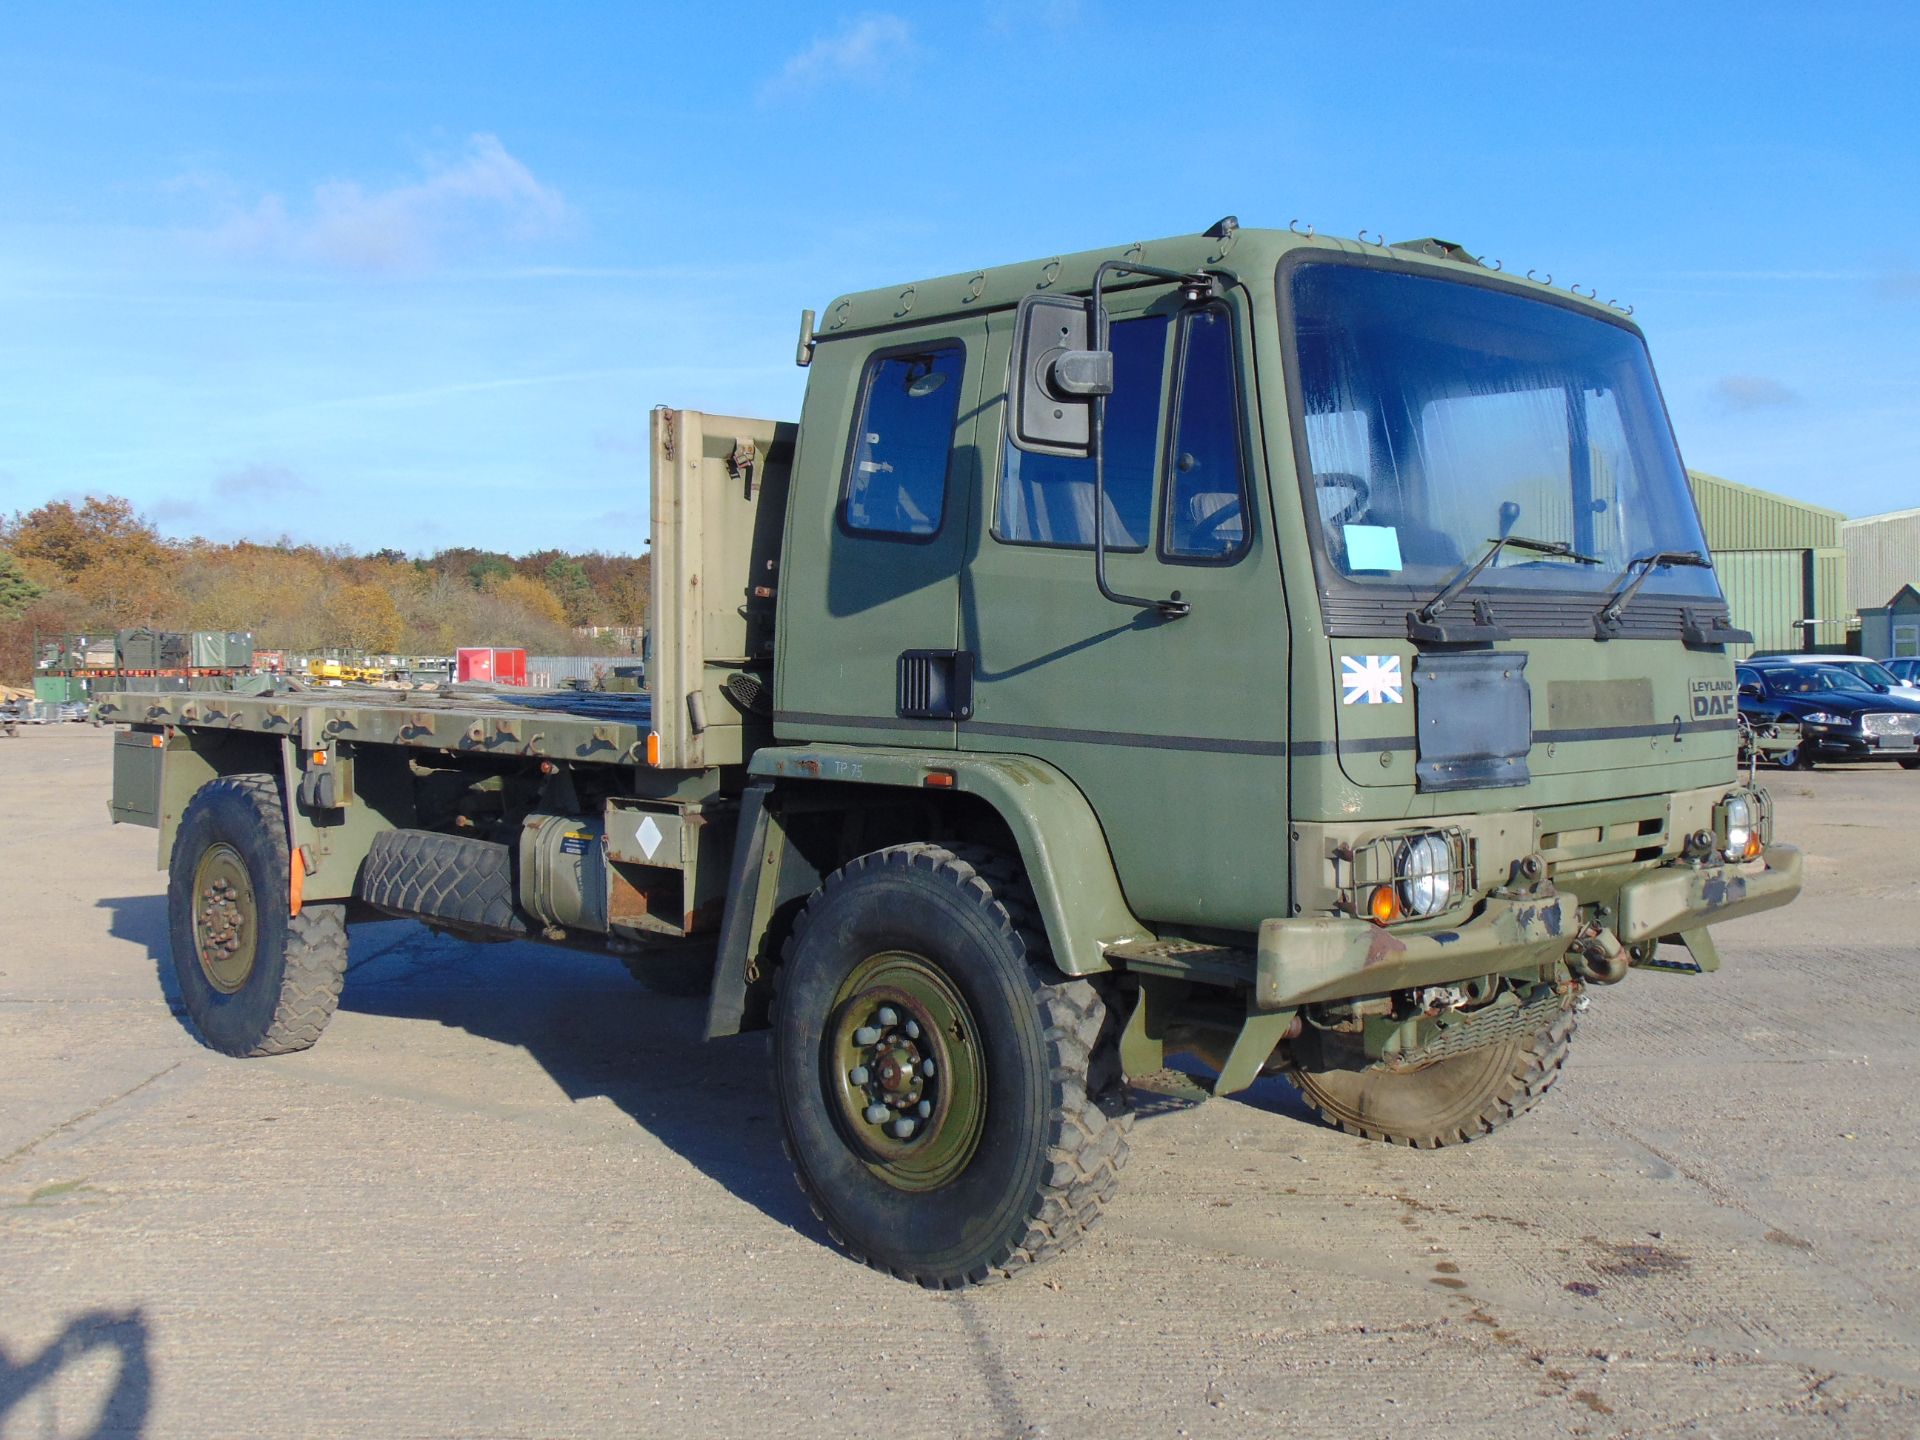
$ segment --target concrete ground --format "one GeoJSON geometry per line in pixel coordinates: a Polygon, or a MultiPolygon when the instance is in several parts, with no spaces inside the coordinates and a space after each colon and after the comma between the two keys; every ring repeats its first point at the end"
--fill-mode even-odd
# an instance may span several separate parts
{"type": "Polygon", "coordinates": [[[759,1038],[702,1044],[697,1002],[650,997],[613,962],[525,945],[472,948],[397,922],[358,929],[341,1012],[314,1051],[274,1060],[228,1061],[197,1046],[173,1007],[153,831],[107,825],[109,734],[71,725],[0,741],[0,1436],[482,1436],[665,1435],[1074,1436],[1491,1434],[1911,1436],[1920,1431],[1920,1105],[1920,923],[1915,914],[1920,774],[1867,768],[1772,777],[1783,835],[1809,850],[1808,894],[1794,907],[1720,931],[1726,968],[1705,979],[1640,974],[1594,999],[1564,1082],[1541,1108],[1492,1139],[1438,1155],[1401,1152],[1315,1126],[1277,1081],[1238,1099],[1147,1105],[1118,1201],[1088,1244],[1021,1280],[958,1295],[929,1295],[841,1259],[799,1198],[780,1155],[759,1038]]]}

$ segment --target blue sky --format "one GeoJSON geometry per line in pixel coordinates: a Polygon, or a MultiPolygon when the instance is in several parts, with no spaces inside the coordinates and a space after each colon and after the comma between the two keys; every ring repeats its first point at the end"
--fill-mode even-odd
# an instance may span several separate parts
{"type": "Polygon", "coordinates": [[[1920,193],[1919,6],[1747,4],[1528,6],[1223,4],[1192,11],[1085,0],[878,7],[555,5],[165,5],[51,5],[0,14],[0,511],[93,491],[127,494],[172,534],[295,538],[363,547],[638,548],[645,532],[646,411],[654,404],[794,416],[805,376],[790,363],[799,310],[846,290],[1196,229],[1231,211],[1247,224],[1434,235],[1631,303],[1648,334],[1689,465],[1859,514],[1920,504],[1920,193]]]}

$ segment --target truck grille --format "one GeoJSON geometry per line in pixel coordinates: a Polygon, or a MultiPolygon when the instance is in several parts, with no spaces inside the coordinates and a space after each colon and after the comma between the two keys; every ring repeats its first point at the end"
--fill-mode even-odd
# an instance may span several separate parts
{"type": "Polygon", "coordinates": [[[1885,712],[1866,713],[1862,721],[1864,733],[1869,736],[1912,735],[1920,734],[1920,715],[1885,712]]]}
{"type": "Polygon", "coordinates": [[[1661,857],[1666,847],[1669,813],[1668,796],[1654,795],[1633,800],[1557,807],[1541,811],[1540,851],[1551,875],[1661,857]]]}

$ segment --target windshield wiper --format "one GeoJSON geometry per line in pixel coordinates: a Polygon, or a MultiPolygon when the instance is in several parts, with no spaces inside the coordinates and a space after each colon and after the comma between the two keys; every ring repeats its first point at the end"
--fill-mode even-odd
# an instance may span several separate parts
{"type": "Polygon", "coordinates": [[[1618,633],[1624,612],[1642,587],[1656,570],[1676,566],[1710,568],[1711,561],[1699,551],[1658,551],[1630,560],[1616,581],[1616,587],[1595,617],[1595,634],[1598,639],[1609,639],[1618,633]]]}
{"type": "Polygon", "coordinates": [[[1459,593],[1493,563],[1508,546],[1547,556],[1563,557],[1584,564],[1596,564],[1600,561],[1574,551],[1569,542],[1540,540],[1512,534],[1488,538],[1489,549],[1475,561],[1463,567],[1424,605],[1408,613],[1408,635],[1415,642],[1438,643],[1464,643],[1508,639],[1509,634],[1493,622],[1489,605],[1483,600],[1474,601],[1474,617],[1467,621],[1441,621],[1436,618],[1459,593]]]}

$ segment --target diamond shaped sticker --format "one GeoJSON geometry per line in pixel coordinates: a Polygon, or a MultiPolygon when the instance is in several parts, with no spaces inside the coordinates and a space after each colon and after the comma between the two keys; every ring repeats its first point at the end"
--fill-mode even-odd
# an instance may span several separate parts
{"type": "Polygon", "coordinates": [[[663,831],[650,813],[643,819],[636,832],[636,837],[647,860],[651,861],[663,838],[663,831]]]}

